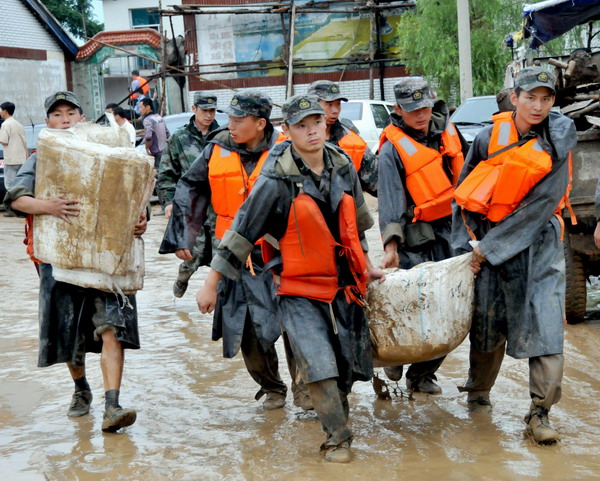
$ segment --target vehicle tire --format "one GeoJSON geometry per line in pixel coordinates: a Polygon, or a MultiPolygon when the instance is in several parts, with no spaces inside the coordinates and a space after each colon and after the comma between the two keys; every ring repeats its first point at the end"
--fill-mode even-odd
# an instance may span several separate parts
{"type": "Polygon", "coordinates": [[[572,250],[568,241],[564,243],[564,248],[566,268],[566,302],[565,311],[568,324],[574,324],[582,322],[585,319],[587,298],[586,287],[586,278],[583,260],[583,256],[572,250]]]}

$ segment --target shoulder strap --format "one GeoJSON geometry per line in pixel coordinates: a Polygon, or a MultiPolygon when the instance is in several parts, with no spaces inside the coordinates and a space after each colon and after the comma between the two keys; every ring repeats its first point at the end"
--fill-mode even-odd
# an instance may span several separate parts
{"type": "Polygon", "coordinates": [[[522,145],[533,139],[530,139],[524,138],[517,142],[515,142],[506,146],[490,155],[488,157],[486,160],[488,160],[508,150],[522,145]]]}

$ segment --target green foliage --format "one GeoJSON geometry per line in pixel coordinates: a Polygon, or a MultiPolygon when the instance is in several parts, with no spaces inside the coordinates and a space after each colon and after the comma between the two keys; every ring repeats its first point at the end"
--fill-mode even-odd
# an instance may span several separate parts
{"type": "Polygon", "coordinates": [[[46,7],[69,32],[78,37],[91,37],[104,29],[104,25],[94,20],[92,16],[92,11],[91,0],[41,0],[46,7]]]}
{"type": "MultiPolygon", "coordinates": [[[[411,73],[424,75],[429,78],[436,87],[439,97],[447,100],[451,104],[458,104],[459,72],[457,15],[456,0],[418,0],[416,10],[403,15],[399,27],[399,45],[403,50],[407,65],[411,73]]],[[[505,47],[503,41],[507,34],[518,29],[521,25],[521,6],[512,0],[470,0],[471,36],[471,45],[474,95],[494,95],[502,88],[505,65],[511,58],[510,50],[505,47]]]]}

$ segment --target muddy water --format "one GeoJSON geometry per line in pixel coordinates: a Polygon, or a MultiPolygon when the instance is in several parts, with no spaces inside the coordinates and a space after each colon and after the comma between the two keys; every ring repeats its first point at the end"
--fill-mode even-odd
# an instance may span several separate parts
{"type": "MultiPolygon", "coordinates": [[[[127,352],[121,404],[138,409],[138,422],[120,434],[102,434],[103,392],[98,355],[88,356],[88,376],[95,397],[90,415],[75,420],[65,416],[73,386],[64,365],[37,369],[37,277],[31,263],[25,258],[21,220],[0,217],[0,444],[0,481],[50,480],[177,480],[228,481],[397,480],[551,480],[600,479],[600,321],[594,320],[566,328],[566,360],[563,398],[551,414],[564,439],[557,447],[538,447],[525,435],[522,419],[528,406],[527,362],[507,358],[492,394],[493,415],[469,416],[464,398],[455,388],[465,380],[468,364],[468,344],[464,344],[449,356],[438,373],[443,392],[441,396],[397,396],[391,401],[377,400],[369,383],[358,383],[350,396],[354,459],[350,465],[329,465],[320,459],[317,448],[324,438],[314,415],[303,413],[289,402],[283,410],[264,412],[253,398],[256,390],[240,359],[222,359],[220,343],[210,341],[211,319],[198,313],[193,296],[206,272],[198,272],[184,298],[175,300],[170,292],[178,262],[173,256],[161,256],[156,253],[165,223],[164,217],[155,217],[145,238],[147,251],[146,287],[138,296],[142,350],[127,352]]],[[[283,376],[289,385],[282,348],[278,345],[283,376]]],[[[595,308],[600,300],[598,295],[590,307],[595,308]]]]}

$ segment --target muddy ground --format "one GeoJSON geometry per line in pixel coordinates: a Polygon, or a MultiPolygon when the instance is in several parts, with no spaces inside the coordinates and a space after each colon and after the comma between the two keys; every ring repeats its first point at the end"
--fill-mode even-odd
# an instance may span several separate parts
{"type": "MultiPolygon", "coordinates": [[[[138,296],[142,350],[127,352],[121,404],[138,409],[138,422],[120,434],[102,434],[103,392],[98,355],[88,356],[88,377],[95,397],[90,415],[75,420],[66,417],[73,386],[65,365],[37,369],[37,274],[24,252],[22,219],[0,217],[0,479],[5,481],[64,480],[183,480],[221,481],[404,480],[583,480],[600,479],[600,328],[597,285],[590,297],[590,321],[566,327],[565,374],[562,400],[550,414],[563,439],[557,446],[539,447],[525,434],[522,419],[529,405],[527,361],[506,359],[491,398],[494,406],[492,415],[468,415],[464,396],[455,389],[465,380],[468,367],[468,341],[448,356],[438,373],[443,395],[399,396],[390,401],[377,400],[370,383],[358,383],[350,397],[354,460],[350,465],[330,465],[320,458],[318,448],[324,437],[316,417],[288,403],[283,410],[265,412],[254,398],[257,387],[246,372],[241,357],[230,360],[221,357],[221,344],[210,340],[211,317],[199,314],[193,297],[206,272],[199,272],[193,279],[188,293],[181,299],[174,299],[171,289],[179,261],[174,257],[156,254],[165,224],[165,217],[155,217],[146,235],[146,287],[138,296]]],[[[279,344],[282,376],[290,385],[282,348],[279,344]]]]}

